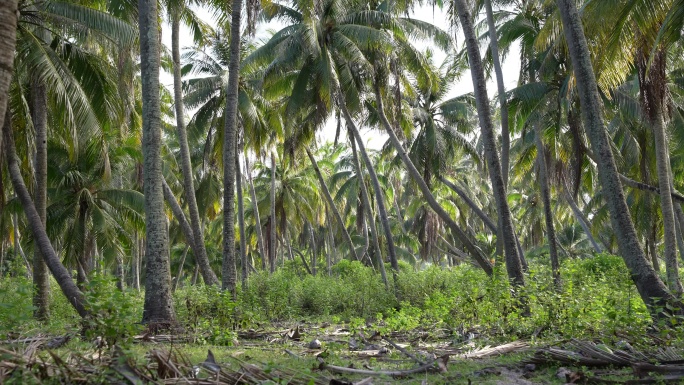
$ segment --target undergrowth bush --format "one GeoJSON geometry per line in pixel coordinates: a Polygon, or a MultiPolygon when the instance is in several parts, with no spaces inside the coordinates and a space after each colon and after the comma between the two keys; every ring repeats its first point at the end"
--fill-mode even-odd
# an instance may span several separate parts
{"type": "MultiPolygon", "coordinates": [[[[335,322],[348,320],[350,325],[362,325],[369,320],[375,320],[378,327],[387,330],[405,330],[422,327],[428,330],[443,326],[462,334],[477,332],[504,339],[537,337],[550,338],[587,337],[628,333],[641,334],[652,322],[621,258],[609,255],[599,255],[589,259],[564,261],[561,267],[562,291],[555,291],[549,267],[532,260],[525,286],[514,291],[508,280],[503,266],[498,265],[492,278],[487,277],[482,270],[466,264],[447,269],[433,266],[419,272],[404,262],[395,279],[388,270],[390,287],[386,289],[378,273],[358,262],[342,261],[332,267],[330,277],[324,269],[315,277],[305,273],[301,267],[291,261],[274,273],[261,272],[250,276],[246,290],[239,290],[237,302],[217,287],[191,286],[180,288],[174,295],[176,313],[180,324],[209,342],[222,345],[232,345],[237,327],[253,327],[273,321],[320,319],[335,322]]],[[[140,331],[144,293],[131,290],[118,291],[111,279],[94,276],[86,295],[91,309],[97,316],[86,324],[93,335],[98,334],[114,343],[140,331]]],[[[0,281],[0,337],[6,336],[9,331],[20,333],[32,330],[48,331],[82,326],[80,320],[59,290],[56,283],[52,281],[51,316],[50,324],[42,325],[32,319],[31,282],[25,278],[13,278],[0,281]]]]}

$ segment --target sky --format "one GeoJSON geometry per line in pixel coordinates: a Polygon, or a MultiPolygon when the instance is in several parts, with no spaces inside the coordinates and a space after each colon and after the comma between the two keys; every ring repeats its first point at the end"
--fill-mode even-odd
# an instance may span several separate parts
{"type": "MultiPolygon", "coordinates": [[[[514,46],[502,63],[505,88],[509,90],[517,85],[520,67],[518,46],[514,46]]],[[[437,7],[426,5],[415,9],[410,17],[431,23],[444,30],[449,31],[446,13],[437,7]]],[[[366,142],[366,147],[370,149],[380,149],[387,140],[387,136],[377,129],[361,128],[363,138],[366,142]]],[[[467,73],[459,79],[449,93],[448,98],[459,96],[473,91],[472,77],[467,73]]],[[[318,135],[318,140],[333,142],[336,128],[336,121],[332,117],[318,135]]],[[[284,26],[278,22],[272,22],[259,25],[256,34],[256,39],[267,39],[269,35],[269,30],[278,30],[284,26]]],[[[189,30],[181,25],[181,50],[192,45],[192,36],[189,30]]],[[[166,24],[162,26],[162,41],[170,51],[171,43],[171,30],[170,25],[166,24]]],[[[437,47],[425,47],[433,50],[433,59],[436,65],[440,65],[446,56],[437,47]]],[[[170,73],[162,72],[160,80],[163,85],[172,91],[173,79],[170,73]]],[[[211,25],[215,25],[209,12],[205,9],[196,9],[196,13],[206,22],[211,25]]],[[[487,89],[490,99],[496,95],[496,85],[493,74],[487,84],[487,89]]],[[[462,34],[459,30],[457,40],[460,49],[464,39],[462,34]]],[[[187,113],[192,114],[193,110],[187,113]]]]}

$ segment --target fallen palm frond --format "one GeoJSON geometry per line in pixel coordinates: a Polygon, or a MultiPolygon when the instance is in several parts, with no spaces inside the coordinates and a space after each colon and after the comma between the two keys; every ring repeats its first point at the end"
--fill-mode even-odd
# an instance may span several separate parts
{"type": "Polygon", "coordinates": [[[623,377],[637,377],[637,379],[615,379],[616,374],[613,370],[605,373],[596,372],[594,376],[586,376],[581,372],[573,372],[577,380],[567,382],[578,383],[633,384],[680,383],[684,380],[684,358],[681,351],[670,348],[660,349],[651,354],[637,351],[628,345],[625,349],[612,349],[604,345],[586,341],[572,340],[566,349],[551,347],[539,349],[528,362],[534,364],[556,364],[569,365],[593,368],[632,368],[631,373],[622,373],[623,377]],[[609,376],[613,378],[605,378],[609,376]]]}
{"type": "Polygon", "coordinates": [[[0,348],[0,384],[12,379],[30,383],[111,384],[196,384],[200,385],[235,384],[254,385],[269,382],[276,383],[324,385],[331,381],[325,376],[299,372],[290,368],[270,368],[266,370],[256,365],[246,363],[233,358],[237,362],[236,369],[219,366],[210,351],[206,361],[198,365],[193,365],[186,356],[176,350],[155,349],[150,351],[142,363],[133,361],[117,348],[113,349],[106,357],[91,359],[79,354],[72,354],[62,357],[49,350],[43,354],[38,354],[38,347],[45,341],[37,340],[32,342],[21,351],[14,351],[0,348]]]}

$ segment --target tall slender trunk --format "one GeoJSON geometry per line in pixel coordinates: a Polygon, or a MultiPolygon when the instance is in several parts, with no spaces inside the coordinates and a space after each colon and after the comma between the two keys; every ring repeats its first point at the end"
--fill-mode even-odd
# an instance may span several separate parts
{"type": "Polygon", "coordinates": [[[67,299],[81,317],[87,317],[89,314],[85,307],[85,299],[82,293],[74,283],[68,271],[62,264],[60,259],[56,254],[48,237],[43,224],[24,182],[20,169],[10,121],[10,115],[6,113],[3,128],[3,139],[6,151],[7,165],[12,185],[25,213],[27,220],[35,242],[36,248],[40,249],[42,257],[67,299]]]}
{"type": "Polygon", "coordinates": [[[507,272],[514,285],[524,285],[524,278],[522,262],[518,251],[511,213],[507,202],[506,189],[503,178],[493,128],[482,63],[480,56],[479,49],[472,22],[465,0],[454,0],[464,34],[466,43],[480,126],[485,155],[488,166],[492,188],[492,192],[495,198],[498,216],[501,228],[507,272]]]}
{"type": "MultiPolygon", "coordinates": [[[[645,194],[644,199],[644,220],[648,225],[648,230],[646,236],[646,245],[645,249],[648,257],[650,257],[653,266],[656,272],[660,271],[657,252],[655,247],[657,227],[654,213],[655,207],[654,209],[653,197],[649,194],[645,194]]],[[[651,184],[651,177],[649,169],[649,164],[648,157],[649,155],[647,139],[647,135],[640,135],[638,140],[641,150],[639,167],[642,180],[645,184],[651,184]]]]}
{"type": "Polygon", "coordinates": [[[493,269],[490,262],[474,244],[436,200],[419,171],[417,169],[400,143],[385,114],[379,85],[376,81],[375,86],[375,96],[377,108],[381,123],[384,127],[394,148],[397,152],[409,174],[420,190],[424,199],[432,209],[446,224],[452,232],[466,248],[471,254],[471,256],[476,262],[487,274],[491,276],[493,269]]]}
{"type": "Polygon", "coordinates": [[[245,152],[244,157],[246,170],[246,176],[253,208],[255,221],[255,228],[257,236],[257,245],[262,261],[262,269],[266,270],[265,269],[265,261],[266,255],[264,239],[263,237],[261,221],[258,207],[258,203],[254,186],[252,179],[248,156],[245,152]]]}
{"type": "Polygon", "coordinates": [[[326,222],[328,230],[327,232],[328,242],[328,249],[326,254],[327,272],[328,276],[331,276],[331,271],[333,262],[336,261],[336,257],[334,240],[334,236],[331,229],[332,229],[330,217],[328,209],[326,207],[326,222]]]}
{"type": "Polygon", "coordinates": [[[608,205],[611,221],[622,257],[630,271],[643,301],[654,309],[660,307],[665,308],[665,303],[672,303],[681,308],[679,301],[669,292],[648,261],[640,245],[625,199],[621,183],[601,114],[602,103],[600,98],[588,47],[577,8],[574,0],[557,0],[562,20],[565,35],[576,79],[585,130],[587,131],[593,150],[597,157],[597,164],[603,195],[608,205]]]}
{"type": "Polygon", "coordinates": [[[171,293],[171,283],[170,262],[168,258],[169,243],[164,206],[161,153],[161,116],[159,75],[160,63],[160,40],[158,22],[159,15],[156,0],[139,0],[139,25],[142,92],[142,130],[143,136],[142,145],[146,235],[145,255],[146,259],[145,290],[144,310],[142,319],[143,323],[156,324],[162,327],[175,323],[175,315],[171,293]]]}
{"type": "Polygon", "coordinates": [[[349,245],[350,254],[354,257],[355,260],[360,260],[357,254],[352,240],[339,211],[335,205],[332,197],[326,184],[322,174],[314,157],[309,148],[307,146],[306,150],[307,154],[316,174],[328,207],[332,211],[335,218],[339,225],[345,239],[345,240],[349,245]]]}
{"type": "Polygon", "coordinates": [[[172,292],[176,291],[179,285],[179,282],[182,280],[183,270],[185,262],[190,246],[186,245],[182,254],[182,255],[181,259],[179,263],[178,272],[176,278],[173,282],[172,288],[172,292]]]}
{"type": "Polygon", "coordinates": [[[490,46],[496,78],[498,96],[500,107],[502,144],[501,155],[502,178],[505,186],[508,184],[510,149],[510,135],[508,117],[508,110],[502,70],[501,65],[498,47],[498,38],[493,15],[491,0],[484,0],[487,21],[490,39],[490,46]]]}
{"type": "Polygon", "coordinates": [[[667,97],[667,60],[666,51],[662,49],[656,50],[649,67],[650,47],[639,49],[637,63],[640,85],[640,97],[643,109],[654,134],[656,162],[659,189],[662,193],[660,197],[664,231],[664,255],[669,289],[677,296],[681,295],[684,289],[679,278],[677,259],[677,251],[675,217],[672,196],[672,187],[670,175],[670,162],[664,110],[667,97]]]}
{"type": "Polygon", "coordinates": [[[247,290],[247,280],[249,272],[246,247],[246,238],[244,214],[244,200],[242,186],[242,175],[240,163],[240,155],[242,151],[241,145],[237,150],[235,159],[236,175],[237,204],[238,208],[238,218],[240,241],[240,252],[242,273],[241,280],[242,291],[247,290]]]}
{"type": "Polygon", "coordinates": [[[134,238],[131,250],[132,256],[131,278],[132,284],[132,288],[136,290],[136,291],[140,291],[140,245],[139,236],[137,230],[134,233],[134,238]]]}
{"type": "Polygon", "coordinates": [[[269,242],[270,240],[269,249],[269,265],[271,273],[275,272],[276,250],[277,241],[276,237],[277,231],[275,203],[276,205],[276,182],[276,166],[275,153],[271,151],[271,179],[270,202],[270,233],[269,242]]]}
{"type": "Polygon", "coordinates": [[[563,184],[563,194],[566,201],[570,207],[576,219],[580,224],[593,247],[595,252],[598,253],[602,252],[602,249],[595,239],[590,229],[589,223],[587,219],[577,205],[574,200],[569,190],[565,184],[563,184]]]}
{"type": "Polygon", "coordinates": [[[371,160],[366,151],[365,146],[358,130],[348,110],[343,99],[340,103],[343,114],[347,123],[347,127],[351,132],[358,145],[361,155],[367,168],[375,195],[378,208],[378,214],[384,231],[388,249],[388,254],[391,266],[395,275],[399,272],[398,262],[395,249],[393,237],[382,191],[378,178],[371,160]]]}
{"type": "MultiPolygon", "coordinates": [[[[36,151],[34,172],[35,176],[34,203],[43,225],[45,228],[46,220],[47,196],[47,93],[45,85],[33,76],[31,82],[31,116],[35,132],[35,143],[36,151]]],[[[44,321],[49,318],[49,279],[47,267],[38,248],[35,248],[33,259],[33,281],[34,289],[33,304],[35,308],[34,315],[37,319],[44,321]]]]}
{"type": "Polygon", "coordinates": [[[315,234],[314,233],[312,224],[309,224],[309,233],[311,245],[311,274],[314,276],[318,275],[317,274],[317,251],[315,234]]]}
{"type": "Polygon", "coordinates": [[[8,108],[9,92],[10,85],[13,74],[14,57],[16,40],[17,20],[18,13],[16,0],[5,0],[0,3],[0,20],[3,20],[0,24],[0,117],[4,118],[8,108]]]}
{"type": "Polygon", "coordinates": [[[118,290],[123,291],[125,287],[125,269],[124,265],[123,256],[121,255],[117,255],[116,258],[116,285],[118,290]]]}
{"type": "Polygon", "coordinates": [[[354,138],[350,138],[351,145],[354,164],[359,180],[358,182],[360,186],[363,206],[366,208],[366,216],[370,230],[370,234],[373,244],[376,265],[379,269],[386,288],[388,288],[389,284],[379,243],[377,229],[375,223],[375,217],[373,214],[370,202],[370,198],[363,177],[363,172],[361,164],[358,157],[354,138]]]}
{"type": "Polygon", "coordinates": [[[180,45],[180,10],[172,10],[172,47],[174,100],[176,120],[176,130],[180,149],[181,172],[183,179],[183,186],[189,213],[192,232],[194,242],[191,244],[195,258],[206,285],[219,285],[218,279],[210,265],[205,246],[203,233],[201,228],[200,217],[196,199],[191,160],[186,127],[184,119],[184,107],[181,78],[180,45]]]}
{"type": "Polygon", "coordinates": [[[19,225],[18,215],[14,213],[13,218],[14,240],[14,250],[15,258],[18,254],[22,258],[26,266],[27,272],[27,278],[32,278],[33,274],[31,264],[25,254],[21,245],[20,240],[20,235],[18,227],[19,225]]]}
{"type": "Polygon", "coordinates": [[[542,198],[549,251],[554,282],[557,290],[560,290],[561,286],[560,266],[557,247],[557,241],[551,204],[551,198],[547,166],[545,156],[545,148],[542,139],[542,130],[539,122],[534,122],[535,136],[535,142],[537,150],[538,175],[542,198]]]}
{"type": "Polygon", "coordinates": [[[226,94],[226,108],[224,117],[225,123],[223,150],[224,182],[223,223],[223,290],[229,290],[236,299],[236,284],[237,276],[235,258],[234,212],[235,208],[235,179],[236,175],[235,164],[237,126],[238,112],[237,107],[239,86],[241,23],[242,0],[232,0],[231,16],[229,76],[226,94]]]}

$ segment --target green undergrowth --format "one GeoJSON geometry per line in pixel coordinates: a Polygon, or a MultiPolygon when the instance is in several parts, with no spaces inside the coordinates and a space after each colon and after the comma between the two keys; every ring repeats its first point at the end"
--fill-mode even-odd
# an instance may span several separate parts
{"type": "MultiPolygon", "coordinates": [[[[314,320],[360,326],[370,322],[381,331],[405,331],[421,328],[429,329],[442,328],[454,331],[454,338],[467,338],[469,332],[502,341],[533,338],[554,339],[641,335],[651,323],[647,310],[641,301],[621,259],[611,255],[600,255],[590,259],[565,261],[561,272],[563,283],[561,292],[554,290],[550,272],[546,266],[532,262],[524,289],[513,290],[503,270],[500,266],[491,279],[480,270],[466,264],[453,268],[430,267],[418,272],[404,262],[395,278],[390,275],[390,287],[386,289],[377,272],[356,262],[342,261],[333,267],[330,277],[322,267],[316,277],[309,275],[292,262],[273,274],[261,273],[250,276],[246,290],[239,290],[237,303],[217,288],[185,285],[173,294],[180,327],[201,336],[199,343],[230,345],[235,341],[235,330],[265,327],[275,322],[314,320]]],[[[99,335],[114,343],[141,332],[144,326],[140,324],[144,294],[133,290],[117,291],[113,279],[93,276],[87,295],[90,309],[97,315],[83,325],[53,281],[50,322],[40,324],[32,319],[31,282],[23,278],[6,278],[0,281],[0,338],[39,333],[59,333],[65,330],[85,330],[88,335],[99,335]]]]}

